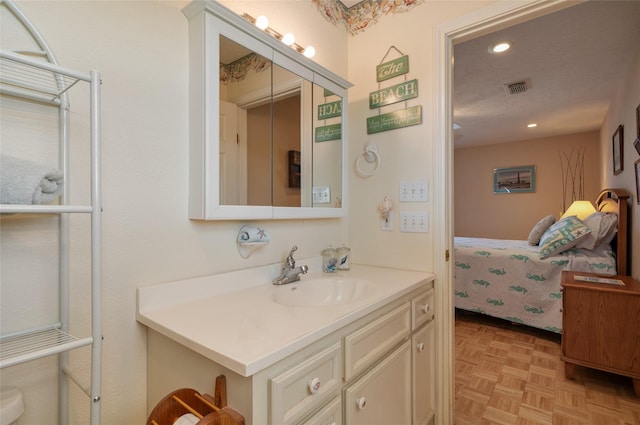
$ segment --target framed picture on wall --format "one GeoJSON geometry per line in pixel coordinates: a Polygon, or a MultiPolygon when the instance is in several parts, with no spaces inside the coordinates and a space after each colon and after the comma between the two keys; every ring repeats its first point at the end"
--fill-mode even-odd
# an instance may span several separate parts
{"type": "Polygon", "coordinates": [[[623,126],[619,125],[614,133],[612,137],[613,149],[613,171],[614,175],[620,174],[623,170],[623,126]]]}
{"type": "Polygon", "coordinates": [[[639,206],[640,204],[640,159],[636,160],[634,165],[635,171],[635,175],[636,195],[636,201],[639,206]]]}
{"type": "Polygon", "coordinates": [[[640,103],[636,109],[636,128],[637,136],[633,144],[633,145],[638,153],[639,155],[640,153],[640,103]]]}
{"type": "Polygon", "coordinates": [[[535,192],[536,170],[536,166],[532,165],[530,166],[499,168],[494,169],[494,175],[493,190],[494,194],[503,194],[520,193],[535,192]]]}

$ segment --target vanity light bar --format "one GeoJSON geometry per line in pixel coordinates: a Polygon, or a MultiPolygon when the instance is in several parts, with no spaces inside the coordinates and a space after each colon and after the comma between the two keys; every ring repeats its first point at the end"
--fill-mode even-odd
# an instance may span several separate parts
{"type": "Polygon", "coordinates": [[[284,36],[272,28],[268,26],[268,19],[263,16],[259,16],[257,19],[246,13],[241,16],[247,21],[261,29],[278,40],[290,46],[300,53],[309,58],[313,57],[315,54],[315,49],[312,45],[305,48],[294,42],[295,38],[291,32],[284,35],[284,36]]]}

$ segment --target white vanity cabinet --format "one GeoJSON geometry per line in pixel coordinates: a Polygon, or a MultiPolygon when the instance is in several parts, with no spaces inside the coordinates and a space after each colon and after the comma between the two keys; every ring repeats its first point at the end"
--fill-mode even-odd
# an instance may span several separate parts
{"type": "Polygon", "coordinates": [[[413,405],[413,425],[424,425],[429,424],[434,415],[435,397],[435,389],[433,380],[435,371],[435,349],[434,345],[435,337],[435,326],[432,320],[416,332],[412,337],[411,343],[412,345],[412,390],[414,402],[413,405]]]}
{"type": "Polygon", "coordinates": [[[336,396],[333,400],[307,420],[300,425],[343,425],[342,416],[342,400],[341,396],[336,396]]]}
{"type": "Polygon", "coordinates": [[[342,370],[341,347],[340,342],[336,343],[300,363],[294,367],[270,379],[270,393],[271,405],[269,410],[270,424],[292,425],[298,423],[301,418],[310,411],[319,406],[329,397],[338,395],[342,382],[342,370]]]}
{"type": "Polygon", "coordinates": [[[426,425],[434,418],[435,401],[435,387],[433,381],[435,370],[435,325],[433,320],[435,316],[434,299],[434,289],[430,289],[412,300],[412,326],[413,334],[411,339],[412,347],[412,390],[414,402],[413,407],[413,425],[426,425]]]}
{"type": "MultiPolygon", "coordinates": [[[[237,325],[229,321],[212,326],[214,316],[200,316],[190,324],[202,323],[203,328],[183,342],[176,336],[187,329],[172,323],[169,318],[192,312],[196,304],[184,303],[154,313],[141,313],[138,320],[151,324],[148,336],[148,405],[149,411],[168,393],[178,388],[193,388],[203,393],[212,392],[216,375],[226,375],[229,406],[244,415],[247,425],[426,425],[434,422],[434,351],[433,275],[406,273],[404,283],[389,281],[398,271],[366,267],[372,292],[395,291],[389,287],[399,284],[407,289],[381,299],[368,309],[365,304],[313,308],[285,307],[268,300],[257,310],[253,308],[241,314],[237,325]],[[224,349],[236,341],[247,351],[259,351],[279,334],[292,331],[291,338],[297,349],[257,370],[244,372],[239,366],[240,357],[215,358],[191,342],[199,340],[196,334],[210,335],[211,341],[225,340],[217,352],[221,357],[224,349]],[[327,323],[320,336],[307,339],[312,328],[302,322],[327,323]],[[351,313],[357,315],[351,320],[325,322],[318,317],[327,314],[343,318],[351,313]],[[274,320],[275,315],[297,320],[274,320]],[[258,332],[247,334],[249,325],[258,332]],[[367,313],[357,313],[364,307],[367,313]]],[[[223,295],[223,300],[205,302],[220,314],[224,314],[224,305],[234,304],[237,309],[258,305],[259,300],[272,293],[272,287],[255,287],[241,295],[223,295]]],[[[272,356],[274,345],[264,352],[272,356]]],[[[353,276],[365,276],[352,269],[353,276]]],[[[202,309],[205,304],[200,300],[197,305],[202,309]]]]}
{"type": "Polygon", "coordinates": [[[411,383],[411,361],[410,342],[406,341],[360,378],[346,388],[344,394],[344,401],[345,423],[350,425],[399,424],[411,424],[411,408],[412,404],[411,383]]]}

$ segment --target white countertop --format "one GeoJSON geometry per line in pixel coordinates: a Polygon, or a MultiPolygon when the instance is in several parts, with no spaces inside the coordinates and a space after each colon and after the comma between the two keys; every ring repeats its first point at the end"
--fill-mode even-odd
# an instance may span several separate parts
{"type": "MultiPolygon", "coordinates": [[[[338,276],[364,279],[370,282],[366,298],[353,303],[319,307],[290,307],[276,303],[273,299],[276,290],[286,290],[287,285],[277,286],[271,284],[271,279],[279,274],[281,264],[267,266],[139,288],[137,318],[139,322],[241,375],[250,376],[340,328],[434,279],[434,274],[359,265],[352,265],[351,270],[334,274],[312,272],[301,276],[301,281],[294,284],[303,284],[305,279],[320,278],[332,278],[338,276]]],[[[298,260],[298,265],[309,264],[311,270],[320,270],[317,259],[298,260]]]]}

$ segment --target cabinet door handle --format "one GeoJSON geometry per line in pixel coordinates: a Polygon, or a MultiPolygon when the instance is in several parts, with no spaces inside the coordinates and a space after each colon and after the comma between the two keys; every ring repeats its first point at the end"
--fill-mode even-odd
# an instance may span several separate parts
{"type": "Polygon", "coordinates": [[[320,379],[316,377],[308,381],[308,387],[311,394],[314,394],[320,389],[321,385],[320,379]]]}
{"type": "Polygon", "coordinates": [[[359,409],[361,410],[365,408],[366,404],[366,398],[364,397],[358,397],[360,398],[356,399],[356,404],[358,408],[359,409]]]}
{"type": "Polygon", "coordinates": [[[425,347],[425,343],[421,342],[420,342],[418,343],[417,344],[417,348],[419,352],[420,350],[420,352],[424,351],[425,347]]]}
{"type": "Polygon", "coordinates": [[[424,313],[428,313],[430,310],[431,309],[429,304],[423,304],[421,308],[422,312],[424,313]]]}

